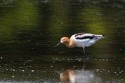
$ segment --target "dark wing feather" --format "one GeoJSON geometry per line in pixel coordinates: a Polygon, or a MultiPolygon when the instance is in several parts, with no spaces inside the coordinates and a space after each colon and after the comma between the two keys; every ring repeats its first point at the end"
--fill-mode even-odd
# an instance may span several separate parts
{"type": "Polygon", "coordinates": [[[76,39],[92,39],[96,36],[92,35],[91,36],[83,35],[86,33],[77,33],[75,36],[76,39]]]}
{"type": "Polygon", "coordinates": [[[78,33],[74,35],[76,36],[74,37],[80,36],[86,33],[78,33]]]}
{"type": "Polygon", "coordinates": [[[95,37],[93,36],[86,36],[82,37],[76,37],[76,39],[93,39],[95,37]]]}

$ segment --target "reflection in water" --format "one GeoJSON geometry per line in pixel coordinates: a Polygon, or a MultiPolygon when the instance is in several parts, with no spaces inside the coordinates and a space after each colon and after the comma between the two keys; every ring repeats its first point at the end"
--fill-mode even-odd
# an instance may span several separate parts
{"type": "Polygon", "coordinates": [[[25,83],[57,83],[60,81],[59,76],[55,71],[61,71],[62,69],[66,70],[62,74],[61,81],[67,81],[69,77],[75,81],[82,81],[91,82],[100,81],[101,76],[101,82],[103,78],[103,83],[125,83],[125,53],[124,49],[125,49],[125,7],[125,0],[67,0],[0,0],[0,82],[4,83],[8,82],[12,83],[16,82],[25,83]],[[107,35],[106,39],[91,47],[87,53],[90,59],[86,61],[86,70],[75,70],[80,69],[83,65],[83,54],[76,51],[80,49],[75,49],[68,50],[64,47],[52,49],[49,49],[58,42],[60,37],[65,36],[69,36],[73,34],[80,32],[88,32],[92,33],[105,34],[107,35]],[[64,78],[65,73],[68,78],[64,78]],[[71,74],[72,77],[68,75],[66,74],[71,74]],[[68,69],[75,69],[73,70],[67,70],[68,69]],[[97,79],[95,81],[93,79],[97,79]]]}
{"type": "Polygon", "coordinates": [[[60,78],[61,82],[65,82],[76,83],[101,83],[101,79],[94,74],[93,72],[84,70],[84,69],[80,70],[67,70],[60,74],[60,78]]]}

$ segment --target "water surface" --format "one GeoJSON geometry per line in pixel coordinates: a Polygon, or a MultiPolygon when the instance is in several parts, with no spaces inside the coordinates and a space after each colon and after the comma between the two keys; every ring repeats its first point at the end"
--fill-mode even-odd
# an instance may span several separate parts
{"type": "MultiPolygon", "coordinates": [[[[86,72],[88,72],[86,78],[89,78],[89,76],[95,76],[100,81],[95,81],[95,83],[124,83],[125,81],[125,50],[125,36],[124,38],[125,32],[125,1],[123,0],[103,0],[101,1],[97,0],[91,1],[93,0],[66,0],[68,1],[60,0],[62,1],[56,0],[20,0],[22,1],[14,0],[1,0],[0,3],[0,82],[3,83],[9,82],[29,83],[60,83],[60,76],[59,74],[69,69],[76,70],[83,70],[86,72]],[[66,36],[70,37],[73,33],[78,33],[80,32],[87,32],[99,34],[104,34],[106,35],[105,39],[102,39],[92,46],[86,49],[86,54],[83,55],[82,48],[75,48],[71,49],[67,48],[63,45],[53,48],[52,47],[57,44],[62,36],[66,36]],[[84,58],[87,56],[86,61],[84,58]]],[[[93,81],[88,81],[85,79],[87,83],[94,83],[93,81]]],[[[84,81],[81,82],[84,83],[84,81]]]]}

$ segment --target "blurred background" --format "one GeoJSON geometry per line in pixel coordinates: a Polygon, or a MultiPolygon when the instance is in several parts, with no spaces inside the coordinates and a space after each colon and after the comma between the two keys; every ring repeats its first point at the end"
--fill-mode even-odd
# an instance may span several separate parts
{"type": "Polygon", "coordinates": [[[125,59],[125,18],[125,0],[67,0],[0,0],[0,79],[2,83],[7,81],[14,82],[22,81],[21,82],[30,82],[52,83],[59,82],[59,74],[54,71],[63,71],[69,69],[82,69],[84,65],[85,69],[93,72],[103,79],[102,83],[124,83],[125,81],[124,76],[125,78],[125,65],[124,67],[125,59]],[[63,45],[53,48],[60,40],[61,36],[67,36],[69,37],[74,34],[81,32],[85,32],[99,34],[104,34],[106,35],[105,39],[102,39],[92,46],[86,49],[86,55],[81,52],[83,48],[77,48],[69,49],[63,45]],[[85,61],[83,59],[84,55],[89,57],[89,60],[85,61]]]}

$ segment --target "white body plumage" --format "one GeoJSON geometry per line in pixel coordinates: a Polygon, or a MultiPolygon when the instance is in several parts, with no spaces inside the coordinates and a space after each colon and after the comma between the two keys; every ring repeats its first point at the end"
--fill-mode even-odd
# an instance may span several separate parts
{"type": "Polygon", "coordinates": [[[84,47],[82,48],[88,47],[94,44],[95,43],[97,43],[95,42],[105,37],[103,36],[105,35],[100,35],[88,33],[77,33],[79,34],[75,34],[71,36],[70,40],[74,41],[74,45],[75,43],[74,47],[84,47]]]}

